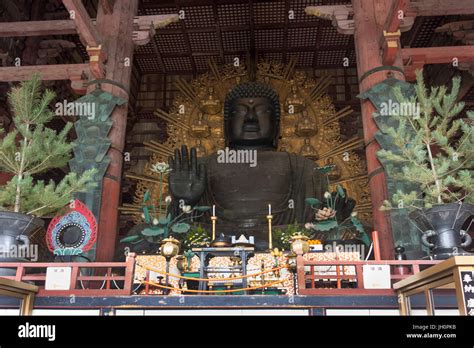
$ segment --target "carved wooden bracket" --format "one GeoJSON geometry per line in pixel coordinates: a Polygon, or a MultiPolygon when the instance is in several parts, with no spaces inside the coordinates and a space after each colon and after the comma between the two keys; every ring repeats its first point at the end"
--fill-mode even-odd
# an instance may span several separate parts
{"type": "MultiPolygon", "coordinates": [[[[329,5],[325,6],[309,6],[305,8],[305,12],[309,15],[313,15],[317,17],[322,19],[331,20],[333,25],[339,33],[344,34],[350,35],[354,34],[355,26],[352,17],[354,13],[352,5],[329,5]]],[[[411,29],[414,23],[415,18],[407,16],[400,20],[400,31],[403,32],[407,31],[411,29]]]]}
{"type": "Polygon", "coordinates": [[[383,54],[383,65],[393,65],[395,61],[397,54],[398,50],[400,47],[400,38],[401,34],[399,30],[395,32],[389,32],[383,31],[383,42],[382,46],[383,54]]]}
{"type": "Polygon", "coordinates": [[[354,15],[352,5],[332,5],[330,6],[309,6],[305,8],[305,12],[309,15],[313,15],[317,17],[322,19],[331,20],[333,25],[339,33],[351,35],[354,34],[354,30],[355,28],[353,19],[348,19],[354,15]]]}
{"type": "Polygon", "coordinates": [[[107,58],[105,53],[103,49],[101,44],[97,47],[93,47],[87,46],[87,51],[89,55],[90,59],[89,63],[92,76],[97,79],[105,78],[105,68],[104,63],[107,58]]]}
{"type": "Polygon", "coordinates": [[[133,36],[132,36],[134,44],[139,46],[148,44],[154,36],[156,32],[155,29],[159,28],[164,27],[169,24],[175,22],[179,20],[178,14],[173,14],[171,15],[160,15],[140,16],[134,18],[134,27],[133,36]]]}
{"type": "Polygon", "coordinates": [[[152,23],[148,24],[150,25],[140,27],[136,30],[133,31],[132,38],[135,45],[140,46],[148,44],[155,34],[155,29],[152,23]]]}
{"type": "Polygon", "coordinates": [[[87,92],[87,85],[88,79],[82,74],[78,75],[74,75],[70,76],[71,86],[71,87],[76,94],[81,95],[85,95],[87,92]]]}
{"type": "Polygon", "coordinates": [[[435,29],[435,32],[440,33],[446,33],[452,36],[454,39],[462,41],[465,45],[474,45],[474,20],[469,20],[465,21],[461,21],[448,23],[442,26],[435,29]]]}

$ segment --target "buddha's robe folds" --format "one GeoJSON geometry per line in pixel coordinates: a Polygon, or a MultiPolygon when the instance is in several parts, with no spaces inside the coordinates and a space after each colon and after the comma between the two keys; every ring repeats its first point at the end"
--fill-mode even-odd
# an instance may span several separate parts
{"type": "MultiPolygon", "coordinates": [[[[257,249],[264,249],[268,247],[268,205],[271,205],[274,226],[279,226],[291,224],[295,222],[302,223],[313,221],[315,211],[305,202],[305,198],[316,197],[322,202],[324,193],[328,189],[326,176],[320,173],[317,166],[313,161],[293,153],[257,150],[257,164],[253,167],[248,163],[219,163],[217,153],[197,160],[206,165],[208,183],[205,191],[197,205],[216,206],[216,214],[218,218],[216,230],[218,234],[223,233],[229,236],[244,234],[248,236],[254,236],[257,249]]],[[[210,222],[210,210],[201,219],[203,223],[210,222]]]]}

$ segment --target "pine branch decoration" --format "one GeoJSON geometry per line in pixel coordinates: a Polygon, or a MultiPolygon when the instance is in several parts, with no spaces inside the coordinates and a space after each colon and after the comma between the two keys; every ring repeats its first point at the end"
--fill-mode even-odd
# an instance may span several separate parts
{"type": "Polygon", "coordinates": [[[474,119],[474,112],[467,112],[468,120],[457,117],[464,107],[464,102],[457,102],[461,82],[459,77],[453,78],[451,92],[444,86],[427,88],[424,81],[422,71],[417,71],[416,96],[408,98],[403,96],[399,87],[395,92],[398,105],[408,104],[414,107],[408,109],[417,111],[407,114],[398,111],[390,115],[396,119],[398,126],[388,128],[387,133],[392,139],[396,150],[379,150],[378,157],[399,165],[399,170],[393,174],[394,178],[419,183],[424,196],[417,196],[416,192],[405,192],[399,191],[392,197],[392,201],[385,201],[381,209],[402,208],[428,208],[435,204],[439,204],[464,201],[474,203],[472,193],[474,189],[473,175],[474,161],[474,150],[473,146],[474,134],[472,127],[469,123],[474,119]]]}
{"type": "Polygon", "coordinates": [[[89,170],[79,177],[74,173],[69,173],[57,184],[52,181],[47,183],[33,179],[35,174],[44,173],[51,169],[65,167],[69,161],[74,144],[68,142],[67,136],[73,124],[68,122],[59,133],[45,126],[55,116],[49,106],[56,94],[48,89],[42,91],[39,75],[33,75],[32,79],[12,89],[8,96],[11,107],[15,129],[6,135],[2,129],[0,134],[5,136],[0,140],[0,170],[12,174],[13,178],[0,189],[0,210],[7,210],[40,216],[46,215],[54,212],[68,204],[71,200],[74,192],[81,192],[94,187],[93,178],[97,170],[89,170]]]}

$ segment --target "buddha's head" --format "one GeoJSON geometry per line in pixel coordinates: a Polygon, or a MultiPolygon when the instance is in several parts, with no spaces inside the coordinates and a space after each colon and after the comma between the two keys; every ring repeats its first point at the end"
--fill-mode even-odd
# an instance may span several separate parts
{"type": "Polygon", "coordinates": [[[279,132],[279,128],[280,108],[278,95],[270,86],[257,82],[248,82],[236,86],[227,94],[224,107],[224,128],[226,141],[226,145],[230,147],[277,147],[277,143],[279,132]]]}

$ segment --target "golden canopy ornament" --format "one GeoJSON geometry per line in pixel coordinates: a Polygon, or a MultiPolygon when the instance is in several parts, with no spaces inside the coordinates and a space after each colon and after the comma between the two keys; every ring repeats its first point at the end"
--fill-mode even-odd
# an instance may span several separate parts
{"type": "MultiPolygon", "coordinates": [[[[310,77],[304,72],[295,69],[296,59],[291,59],[288,65],[264,61],[257,64],[256,80],[272,86],[279,95],[281,109],[279,151],[295,152],[314,160],[321,167],[328,165],[335,166],[329,174],[331,190],[338,184],[344,187],[350,196],[358,202],[355,209],[363,223],[372,224],[371,202],[368,190],[368,181],[366,164],[352,151],[364,145],[364,140],[356,137],[345,141],[341,141],[339,119],[352,114],[350,106],[337,111],[325,91],[331,82],[331,78],[326,76],[316,80],[310,77]]],[[[197,148],[198,156],[208,155],[225,147],[223,107],[226,95],[235,85],[249,81],[249,75],[244,64],[237,65],[229,64],[220,66],[210,59],[209,71],[188,82],[178,78],[176,85],[180,92],[173,101],[169,113],[157,108],[155,115],[167,122],[168,139],[163,143],[155,141],[144,142],[145,147],[153,153],[142,174],[128,173],[127,177],[138,180],[134,204],[121,207],[122,213],[134,215],[136,224],[141,222],[141,206],[144,193],[149,190],[153,198],[158,196],[158,179],[151,169],[151,164],[158,162],[166,162],[175,149],[184,145],[197,148]]]]}

